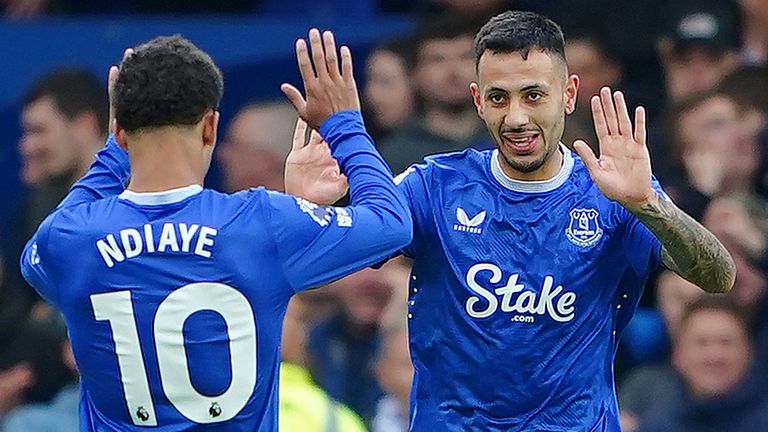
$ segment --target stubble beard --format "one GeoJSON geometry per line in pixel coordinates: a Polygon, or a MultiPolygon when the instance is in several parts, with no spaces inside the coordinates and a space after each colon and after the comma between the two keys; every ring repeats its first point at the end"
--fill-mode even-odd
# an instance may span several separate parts
{"type": "MultiPolygon", "coordinates": [[[[555,152],[557,145],[551,145],[548,140],[544,142],[545,150],[541,156],[531,161],[521,161],[507,155],[503,148],[504,143],[499,143],[497,144],[499,151],[505,162],[512,170],[526,174],[534,172],[540,169],[555,152]]],[[[540,138],[544,139],[543,133],[540,138]]]]}

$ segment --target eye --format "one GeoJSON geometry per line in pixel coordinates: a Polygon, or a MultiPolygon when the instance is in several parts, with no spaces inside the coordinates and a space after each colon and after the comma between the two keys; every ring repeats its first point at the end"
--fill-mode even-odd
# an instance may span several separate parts
{"type": "Polygon", "coordinates": [[[542,94],[538,92],[531,92],[530,94],[529,92],[526,96],[527,99],[532,102],[536,102],[543,98],[543,94],[542,94]]]}
{"type": "Polygon", "coordinates": [[[496,93],[497,94],[491,94],[488,99],[494,104],[500,104],[504,102],[504,96],[505,95],[496,93]]]}

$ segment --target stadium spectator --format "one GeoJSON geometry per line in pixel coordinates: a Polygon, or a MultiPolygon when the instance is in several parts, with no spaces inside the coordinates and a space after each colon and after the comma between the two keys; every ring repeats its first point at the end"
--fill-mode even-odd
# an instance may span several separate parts
{"type": "Polygon", "coordinates": [[[366,62],[367,72],[367,77],[363,93],[364,109],[367,114],[367,125],[372,136],[377,143],[399,127],[413,115],[414,107],[414,99],[404,56],[407,50],[411,49],[406,41],[395,41],[378,46],[369,55],[366,62]]]}
{"type": "Polygon", "coordinates": [[[380,323],[394,292],[401,292],[406,280],[398,264],[388,263],[378,270],[366,269],[333,283],[330,288],[338,297],[341,307],[336,313],[316,325],[310,332],[308,348],[312,360],[314,376],[319,385],[335,399],[347,405],[360,415],[368,423],[373,418],[378,400],[384,395],[378,384],[374,370],[374,363],[380,342],[381,331],[380,323]]]}
{"type": "Polygon", "coordinates": [[[768,3],[763,0],[737,0],[742,10],[742,50],[741,54],[743,62],[747,64],[759,64],[764,65],[768,64],[768,3]]]}
{"type": "Polygon", "coordinates": [[[568,117],[563,137],[563,142],[569,145],[576,139],[582,139],[596,147],[597,141],[592,122],[590,103],[592,96],[597,95],[602,87],[607,86],[614,88],[621,88],[621,84],[623,69],[618,57],[610,51],[600,34],[583,32],[569,35],[566,44],[566,58],[570,72],[579,76],[580,81],[575,111],[568,117]]]}
{"type": "Polygon", "coordinates": [[[280,368],[279,401],[279,431],[325,432],[365,432],[365,428],[358,416],[345,406],[335,401],[312,381],[308,370],[309,362],[306,351],[308,309],[302,296],[296,296],[289,303],[283,325],[282,362],[280,368]]]}
{"type": "MultiPolygon", "coordinates": [[[[21,118],[24,134],[19,144],[19,150],[22,160],[22,178],[28,190],[17,216],[17,227],[10,241],[8,262],[17,263],[25,242],[34,232],[37,226],[62,199],[72,184],[83,174],[94,159],[94,155],[103,144],[108,125],[108,105],[107,94],[99,80],[88,72],[78,69],[63,69],[52,72],[43,77],[30,88],[24,98],[21,118]]],[[[21,322],[38,298],[33,289],[23,281],[17,265],[8,266],[6,291],[0,294],[0,321],[21,322]]],[[[0,340],[5,339],[1,334],[11,329],[13,325],[1,325],[0,330],[0,340]]]]}
{"type": "MultiPolygon", "coordinates": [[[[76,381],[72,380],[61,388],[49,402],[27,404],[19,407],[10,413],[4,420],[1,430],[5,432],[25,432],[29,431],[40,432],[76,432],[80,430],[78,415],[79,389],[76,381]]],[[[63,363],[74,378],[77,374],[75,362],[70,343],[64,339],[60,348],[63,363]]]]}
{"type": "Polygon", "coordinates": [[[736,11],[729,6],[729,2],[709,2],[705,4],[692,4],[671,2],[666,14],[666,29],[658,42],[658,51],[665,73],[665,84],[668,98],[672,101],[678,101],[695,93],[711,89],[725,76],[739,65],[738,51],[739,43],[736,11]]]}
{"type": "Polygon", "coordinates": [[[675,397],[660,405],[643,420],[639,430],[643,432],[696,432],[700,431],[727,432],[763,432],[768,429],[768,396],[764,371],[759,370],[753,359],[753,348],[747,325],[739,308],[725,298],[716,296],[705,296],[688,307],[682,319],[679,333],[675,341],[673,364],[682,381],[675,397]]]}
{"type": "MultiPolygon", "coordinates": [[[[670,171],[658,173],[665,183],[667,191],[679,205],[695,218],[700,220],[711,198],[722,192],[726,186],[726,177],[734,173],[729,165],[742,157],[756,156],[749,153],[735,157],[734,148],[749,148],[741,128],[737,104],[730,97],[718,91],[709,91],[690,96],[675,104],[668,114],[665,140],[669,145],[667,150],[672,160],[677,162],[670,171]]],[[[755,175],[754,166],[750,171],[735,174],[739,177],[755,175]]]]}
{"type": "MultiPolygon", "coordinates": [[[[637,430],[640,420],[646,418],[658,403],[662,403],[675,395],[675,391],[678,387],[677,378],[671,365],[665,358],[665,361],[653,364],[639,366],[629,371],[622,383],[618,387],[618,396],[622,429],[625,432],[632,432],[637,430]]],[[[669,339],[673,340],[678,333],[682,317],[687,307],[703,295],[703,291],[695,285],[670,271],[665,271],[659,277],[656,286],[656,301],[667,330],[669,339]]]]}
{"type": "Polygon", "coordinates": [[[407,323],[405,316],[407,309],[404,304],[396,318],[383,325],[380,348],[377,357],[375,369],[378,382],[386,395],[378,402],[375,416],[372,423],[372,432],[407,432],[409,421],[409,399],[413,377],[413,366],[409,354],[407,323]]]}
{"type": "Polygon", "coordinates": [[[761,208],[756,208],[743,200],[728,196],[724,196],[713,201],[705,214],[703,223],[715,233],[732,252],[737,268],[737,280],[730,295],[735,303],[741,307],[755,337],[757,346],[757,358],[763,363],[768,362],[768,280],[766,264],[768,261],[766,247],[768,243],[768,222],[761,208]]]}
{"type": "MultiPolygon", "coordinates": [[[[69,368],[63,355],[66,337],[63,325],[53,326],[47,323],[28,321],[14,326],[14,336],[10,343],[0,352],[0,430],[5,431],[6,422],[14,418],[17,410],[26,411],[25,404],[38,407],[42,404],[49,404],[61,391],[74,383],[73,369],[69,368]]],[[[38,429],[28,428],[29,432],[38,429]]],[[[75,405],[74,415],[76,416],[77,410],[75,405]]]]}
{"type": "Polygon", "coordinates": [[[225,188],[229,192],[233,192],[261,186],[271,190],[283,190],[283,173],[284,163],[289,150],[295,123],[295,111],[289,103],[280,101],[256,103],[242,108],[235,116],[229,124],[225,138],[217,150],[217,157],[222,169],[225,188]]]}
{"type": "Polygon", "coordinates": [[[418,115],[406,123],[398,130],[381,143],[380,147],[383,157],[395,174],[401,172],[413,163],[420,162],[426,155],[461,150],[471,146],[488,148],[491,144],[491,140],[476,113],[468,88],[474,77],[473,37],[479,25],[463,16],[446,15],[425,21],[419,28],[413,51],[409,58],[409,74],[417,99],[418,115]]]}
{"type": "Polygon", "coordinates": [[[746,65],[738,68],[723,78],[717,85],[717,89],[733,98],[746,119],[746,123],[750,128],[751,134],[766,127],[768,112],[768,66],[758,66],[746,65]]]}

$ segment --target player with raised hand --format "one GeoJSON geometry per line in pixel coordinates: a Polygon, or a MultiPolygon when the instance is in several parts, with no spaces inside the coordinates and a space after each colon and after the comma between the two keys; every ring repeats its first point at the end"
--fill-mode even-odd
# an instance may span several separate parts
{"type": "MultiPolygon", "coordinates": [[[[470,88],[479,116],[483,119],[498,148],[482,152],[473,150],[430,157],[395,179],[408,201],[414,220],[414,240],[402,253],[414,259],[408,311],[411,352],[415,370],[411,401],[410,431],[616,432],[620,430],[612,366],[619,338],[635,311],[649,273],[662,264],[711,293],[729,291],[736,275],[732,258],[714,236],[670,202],[652,176],[645,140],[645,114],[640,107],[633,126],[622,94],[606,88],[591,101],[601,152],[598,159],[584,142],[574,143],[578,156],[561,143],[565,117],[574,111],[579,78],[567,72],[562,31],[556,23],[535,13],[512,11],[493,17],[478,33],[475,40],[477,80],[470,88]]],[[[307,190],[287,189],[308,198],[319,196],[318,182],[291,180],[290,185],[307,185],[307,190]]]]}
{"type": "Polygon", "coordinates": [[[310,31],[311,58],[305,40],[297,42],[297,56],[307,92],[306,100],[293,87],[284,87],[305,121],[320,132],[350,183],[352,205],[344,208],[323,207],[305,200],[259,188],[229,195],[202,188],[216,140],[222,84],[221,73],[208,55],[180,36],[157,38],[126,53],[119,69],[110,69],[114,133],[87,174],[75,185],[59,207],[44,221],[26,247],[21,262],[24,277],[65,316],[81,378],[81,431],[184,430],[271,432],[277,431],[277,386],[281,324],[291,295],[340,277],[385,258],[410,242],[412,222],[407,206],[362,124],[348,49],[342,49],[340,66],[331,32],[310,31]]]}

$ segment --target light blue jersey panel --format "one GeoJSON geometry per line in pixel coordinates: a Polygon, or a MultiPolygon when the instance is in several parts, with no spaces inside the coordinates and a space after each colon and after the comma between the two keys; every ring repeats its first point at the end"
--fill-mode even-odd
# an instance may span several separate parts
{"type": "Polygon", "coordinates": [[[660,244],[645,226],[618,204],[607,199],[594,184],[581,160],[563,146],[564,162],[559,174],[547,182],[519,182],[506,177],[500,168],[496,151],[468,151],[428,158],[424,164],[414,166],[396,180],[408,198],[414,219],[414,240],[403,252],[415,259],[410,291],[409,316],[412,357],[416,368],[412,394],[411,431],[515,431],[538,432],[620,431],[612,368],[618,338],[636,308],[649,271],[660,264],[660,244]]]}

